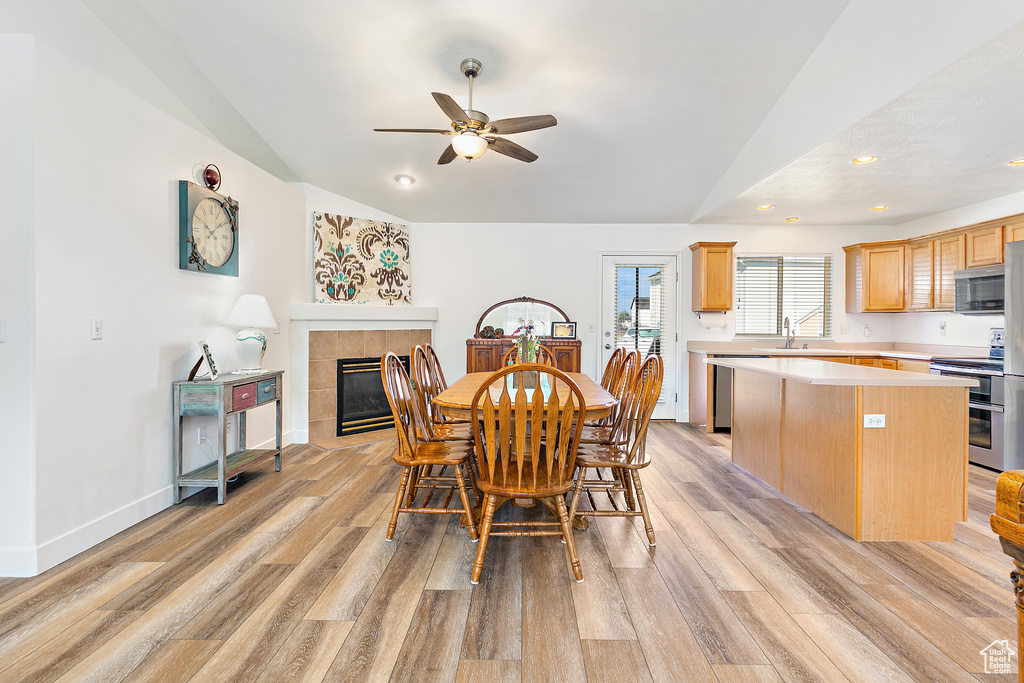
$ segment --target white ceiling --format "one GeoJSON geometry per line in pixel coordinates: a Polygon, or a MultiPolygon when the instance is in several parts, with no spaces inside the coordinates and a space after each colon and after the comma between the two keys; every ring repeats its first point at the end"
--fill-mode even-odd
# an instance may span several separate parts
{"type": "Polygon", "coordinates": [[[305,182],[415,222],[675,223],[778,223],[791,214],[821,224],[895,223],[1024,189],[1024,168],[1007,168],[1004,161],[1024,154],[1024,131],[1019,123],[1024,97],[1024,2],[991,0],[983,5],[948,0],[858,0],[653,0],[637,3],[602,0],[525,1],[497,3],[326,0],[256,3],[246,0],[82,0],[85,6],[156,76],[203,128],[231,149],[285,180],[305,182]],[[435,165],[448,140],[442,136],[372,132],[375,127],[445,128],[448,122],[429,94],[443,91],[467,107],[467,82],[458,69],[463,57],[481,59],[484,68],[474,87],[474,107],[494,118],[553,113],[559,125],[510,137],[540,156],[530,165],[490,152],[477,161],[435,165]],[[860,154],[876,154],[881,161],[859,168],[847,163],[860,154]],[[418,179],[412,188],[402,188],[392,179],[402,172],[418,179]],[[753,208],[765,201],[779,207],[768,213],[753,208]],[[877,203],[891,206],[888,212],[868,212],[877,203]]]}

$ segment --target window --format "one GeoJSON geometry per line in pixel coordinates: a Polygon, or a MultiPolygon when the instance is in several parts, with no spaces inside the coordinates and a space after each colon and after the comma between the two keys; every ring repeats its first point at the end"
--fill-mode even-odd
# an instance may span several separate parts
{"type": "Polygon", "coordinates": [[[783,321],[789,317],[791,332],[798,337],[831,337],[832,311],[832,256],[737,256],[736,261],[736,334],[756,336],[784,336],[783,321]]]}

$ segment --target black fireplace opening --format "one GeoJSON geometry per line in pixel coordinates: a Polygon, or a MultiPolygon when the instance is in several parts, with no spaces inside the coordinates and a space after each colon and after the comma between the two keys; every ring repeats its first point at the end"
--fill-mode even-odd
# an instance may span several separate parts
{"type": "MultiPolygon", "coordinates": [[[[381,378],[381,359],[372,358],[346,358],[337,360],[337,435],[341,436],[393,427],[393,419],[381,378]]],[[[408,374],[410,366],[410,355],[398,357],[408,374]]]]}

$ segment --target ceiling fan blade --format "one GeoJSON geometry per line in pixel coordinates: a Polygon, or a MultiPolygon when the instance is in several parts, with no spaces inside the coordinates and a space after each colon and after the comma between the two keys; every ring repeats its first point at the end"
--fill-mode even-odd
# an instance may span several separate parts
{"type": "Polygon", "coordinates": [[[444,113],[449,117],[452,122],[459,122],[468,123],[469,118],[463,109],[448,95],[443,93],[431,92],[432,96],[444,113]]]}
{"type": "Polygon", "coordinates": [[[447,134],[451,132],[449,129],[372,129],[376,132],[394,132],[417,133],[432,133],[447,134]]]}
{"type": "Polygon", "coordinates": [[[503,119],[489,122],[489,127],[492,128],[494,133],[505,135],[534,130],[555,126],[557,122],[554,116],[550,115],[537,115],[503,119]]]}
{"type": "Polygon", "coordinates": [[[450,144],[438,159],[437,164],[440,165],[448,164],[456,158],[457,158],[457,154],[454,149],[450,144]]]}
{"type": "Polygon", "coordinates": [[[532,162],[538,158],[536,154],[517,144],[508,140],[500,138],[497,138],[490,141],[489,148],[496,152],[527,163],[532,162]]]}

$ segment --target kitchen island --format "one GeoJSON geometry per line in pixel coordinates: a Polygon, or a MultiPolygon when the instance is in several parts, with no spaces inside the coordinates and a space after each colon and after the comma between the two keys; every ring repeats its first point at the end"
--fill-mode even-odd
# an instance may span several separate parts
{"type": "Polygon", "coordinates": [[[794,358],[718,358],[708,358],[708,363],[732,369],[732,461],[856,540],[953,541],[954,522],[967,519],[968,388],[977,384],[974,380],[794,358]]]}

